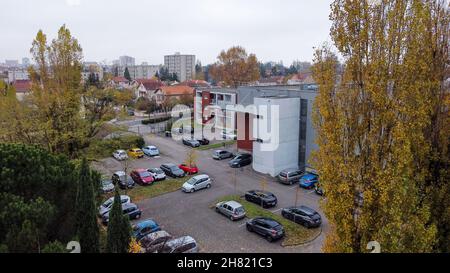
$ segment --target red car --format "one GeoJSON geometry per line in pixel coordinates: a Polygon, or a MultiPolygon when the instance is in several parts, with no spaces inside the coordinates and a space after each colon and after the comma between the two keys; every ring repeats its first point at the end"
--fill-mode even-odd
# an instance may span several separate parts
{"type": "Polygon", "coordinates": [[[183,164],[179,165],[179,168],[183,170],[186,173],[190,175],[195,174],[197,174],[199,172],[198,167],[194,165],[195,166],[189,166],[186,164],[183,164]]]}
{"type": "Polygon", "coordinates": [[[137,169],[133,171],[130,174],[131,177],[135,183],[142,185],[149,185],[153,183],[154,182],[154,178],[147,170],[143,169],[137,169]]]}

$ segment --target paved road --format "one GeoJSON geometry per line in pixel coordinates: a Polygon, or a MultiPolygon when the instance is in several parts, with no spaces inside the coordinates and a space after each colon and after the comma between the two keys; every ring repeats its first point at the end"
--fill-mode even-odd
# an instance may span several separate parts
{"type": "MultiPolygon", "coordinates": [[[[211,207],[216,200],[226,195],[235,194],[242,195],[245,191],[253,189],[261,189],[262,185],[261,181],[265,179],[265,189],[275,194],[278,198],[279,202],[278,206],[270,210],[276,213],[280,213],[280,208],[295,205],[296,196],[297,192],[298,205],[306,205],[315,209],[322,215],[319,205],[320,198],[311,191],[303,190],[297,190],[297,186],[288,186],[277,183],[272,179],[254,172],[250,166],[238,170],[229,168],[226,161],[216,161],[211,158],[212,151],[198,151],[198,165],[200,172],[208,174],[213,180],[213,185],[211,189],[189,194],[178,191],[142,201],[138,204],[143,211],[142,219],[153,218],[166,230],[175,236],[191,235],[199,242],[202,252],[217,253],[243,253],[250,252],[254,253],[283,252],[320,252],[323,243],[324,235],[328,229],[328,220],[323,219],[322,234],[315,240],[309,244],[295,247],[282,247],[280,242],[270,243],[257,235],[245,230],[245,219],[237,222],[231,222],[225,217],[215,212],[211,207]]],[[[144,159],[132,161],[130,168],[143,168],[158,167],[163,163],[182,163],[189,148],[168,138],[158,137],[151,135],[145,137],[146,143],[157,146],[161,152],[161,158],[144,159]]],[[[122,169],[121,164],[113,159],[104,160],[104,166],[111,172],[122,169]]]]}

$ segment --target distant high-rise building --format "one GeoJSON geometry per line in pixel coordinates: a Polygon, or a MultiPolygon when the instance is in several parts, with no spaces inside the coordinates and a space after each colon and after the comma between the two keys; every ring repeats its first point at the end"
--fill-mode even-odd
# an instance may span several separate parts
{"type": "Polygon", "coordinates": [[[173,55],[166,55],[164,58],[164,63],[170,74],[176,73],[179,81],[182,82],[196,78],[195,77],[195,55],[181,55],[180,53],[176,53],[173,55]]]}
{"type": "Polygon", "coordinates": [[[19,61],[17,60],[5,60],[5,65],[9,67],[18,67],[19,65],[19,61]]]}
{"type": "Polygon", "coordinates": [[[120,56],[119,58],[120,64],[120,66],[125,67],[134,66],[135,64],[135,58],[128,56],[120,56]]]}
{"type": "Polygon", "coordinates": [[[25,57],[26,58],[22,58],[22,65],[23,67],[27,67],[30,66],[30,59],[25,57]]]}

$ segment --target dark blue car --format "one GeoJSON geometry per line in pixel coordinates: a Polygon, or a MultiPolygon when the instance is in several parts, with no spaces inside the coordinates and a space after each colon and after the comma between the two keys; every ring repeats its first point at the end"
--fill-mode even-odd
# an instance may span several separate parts
{"type": "Polygon", "coordinates": [[[299,182],[299,186],[303,188],[310,189],[314,187],[317,182],[318,184],[319,178],[319,176],[315,174],[309,173],[307,173],[301,177],[299,182]]]}
{"type": "Polygon", "coordinates": [[[161,230],[160,226],[153,220],[152,219],[148,219],[148,220],[143,221],[133,226],[133,237],[138,241],[145,236],[151,233],[161,230]]]}

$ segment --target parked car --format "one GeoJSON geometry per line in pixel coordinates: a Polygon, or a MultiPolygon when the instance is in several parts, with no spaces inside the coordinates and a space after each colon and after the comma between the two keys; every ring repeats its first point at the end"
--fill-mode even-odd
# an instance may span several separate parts
{"type": "Polygon", "coordinates": [[[252,154],[242,153],[237,155],[229,162],[230,167],[234,168],[238,168],[249,165],[252,163],[252,154]]]}
{"type": "Polygon", "coordinates": [[[234,154],[228,151],[224,150],[216,150],[215,152],[214,150],[212,157],[216,160],[221,160],[231,158],[235,157],[234,156],[234,154]]]}
{"type": "Polygon", "coordinates": [[[274,241],[283,237],[285,234],[283,226],[278,222],[270,218],[260,217],[249,220],[246,224],[247,230],[250,232],[254,232],[264,237],[270,242],[274,241]]]}
{"type": "Polygon", "coordinates": [[[152,219],[147,219],[132,226],[132,234],[134,238],[138,241],[142,238],[148,234],[161,230],[159,225],[152,219]]]}
{"type": "Polygon", "coordinates": [[[182,143],[187,146],[189,146],[193,148],[201,147],[200,146],[200,142],[194,139],[190,138],[183,138],[182,143]]]}
{"type": "Polygon", "coordinates": [[[116,160],[121,161],[128,159],[128,156],[125,150],[116,150],[113,154],[113,156],[116,160]]]}
{"type": "Polygon", "coordinates": [[[128,150],[128,156],[134,158],[143,158],[144,156],[144,154],[142,150],[138,148],[133,148],[128,150]]]}
{"type": "Polygon", "coordinates": [[[212,182],[211,178],[207,175],[198,175],[193,177],[184,183],[182,187],[182,191],[189,193],[192,193],[199,190],[204,189],[209,189],[211,186],[211,182],[212,182]]]}
{"type": "Polygon", "coordinates": [[[161,155],[160,154],[160,153],[157,147],[153,146],[147,146],[142,149],[142,150],[144,154],[150,157],[157,156],[161,155]]]}
{"type": "Polygon", "coordinates": [[[250,202],[257,204],[263,207],[263,208],[274,207],[277,205],[277,200],[276,196],[272,193],[264,191],[254,190],[252,190],[245,193],[245,199],[250,202]]]}
{"type": "Polygon", "coordinates": [[[131,172],[130,175],[134,181],[138,184],[143,185],[149,185],[153,183],[155,179],[151,173],[144,169],[136,169],[131,172]]]}
{"type": "Polygon", "coordinates": [[[195,239],[189,236],[185,236],[183,237],[177,238],[166,242],[163,247],[160,251],[157,252],[161,253],[198,253],[199,249],[199,248],[195,239]]]}
{"type": "Polygon", "coordinates": [[[165,172],[166,176],[167,175],[174,178],[181,178],[185,176],[185,172],[179,168],[179,167],[174,164],[164,164],[159,167],[165,172]]]}
{"type": "MultiPolygon", "coordinates": [[[[114,201],[114,197],[112,197],[108,199],[99,207],[99,216],[103,216],[103,215],[111,210],[114,201]]],[[[129,196],[125,195],[121,195],[120,197],[121,199],[121,203],[124,204],[131,203],[131,199],[129,196]]]]}
{"type": "Polygon", "coordinates": [[[198,142],[202,145],[209,145],[210,141],[209,140],[205,138],[200,138],[202,139],[197,139],[198,142]]]}
{"type": "MultiPolygon", "coordinates": [[[[122,204],[122,211],[124,216],[128,216],[130,220],[140,219],[142,212],[135,204],[131,203],[124,203],[126,204],[122,204]]],[[[102,216],[102,223],[105,225],[107,225],[109,221],[110,211],[109,211],[103,215],[102,216]]]]}
{"type": "Polygon", "coordinates": [[[104,179],[100,182],[102,183],[101,190],[104,193],[108,193],[114,191],[114,185],[111,179],[104,179]]]}
{"type": "Polygon", "coordinates": [[[129,109],[128,108],[127,113],[129,116],[134,116],[135,115],[135,111],[133,109],[129,109]]]}
{"type": "Polygon", "coordinates": [[[319,176],[315,174],[311,173],[305,173],[300,179],[299,186],[303,188],[309,189],[313,188],[316,183],[318,183],[319,179],[319,176]]]}
{"type": "Polygon", "coordinates": [[[304,206],[299,206],[301,207],[296,207],[284,208],[281,212],[282,216],[285,218],[302,225],[308,228],[317,227],[321,226],[321,216],[314,210],[308,207],[304,206]]]}
{"type": "Polygon", "coordinates": [[[293,168],[292,169],[288,169],[281,171],[277,178],[278,178],[278,181],[283,184],[287,184],[291,185],[297,182],[303,174],[303,171],[293,168]]]}
{"type": "Polygon", "coordinates": [[[178,167],[183,170],[186,174],[190,175],[195,174],[197,174],[199,171],[198,167],[194,165],[190,166],[187,166],[189,165],[182,163],[184,164],[180,164],[178,167]]]}
{"type": "Polygon", "coordinates": [[[139,243],[145,251],[145,253],[154,253],[160,251],[162,247],[166,244],[166,242],[172,239],[173,237],[167,232],[163,230],[158,231],[147,234],[138,241],[139,243]]]}
{"type": "Polygon", "coordinates": [[[321,183],[316,183],[314,187],[314,190],[317,195],[324,196],[325,194],[324,190],[323,189],[320,184],[321,183]]]}
{"type": "Polygon", "coordinates": [[[235,201],[230,201],[226,202],[221,202],[217,204],[216,205],[216,211],[228,217],[233,221],[245,218],[246,214],[244,207],[239,203],[235,201]]]}
{"type": "Polygon", "coordinates": [[[118,171],[114,173],[112,177],[112,181],[114,185],[118,184],[121,189],[130,189],[134,187],[135,183],[131,177],[124,172],[122,171],[118,171]]]}
{"type": "Polygon", "coordinates": [[[166,179],[166,175],[162,169],[158,168],[151,168],[153,169],[148,169],[148,172],[152,175],[155,180],[155,181],[159,181],[164,180],[166,179]]]}

